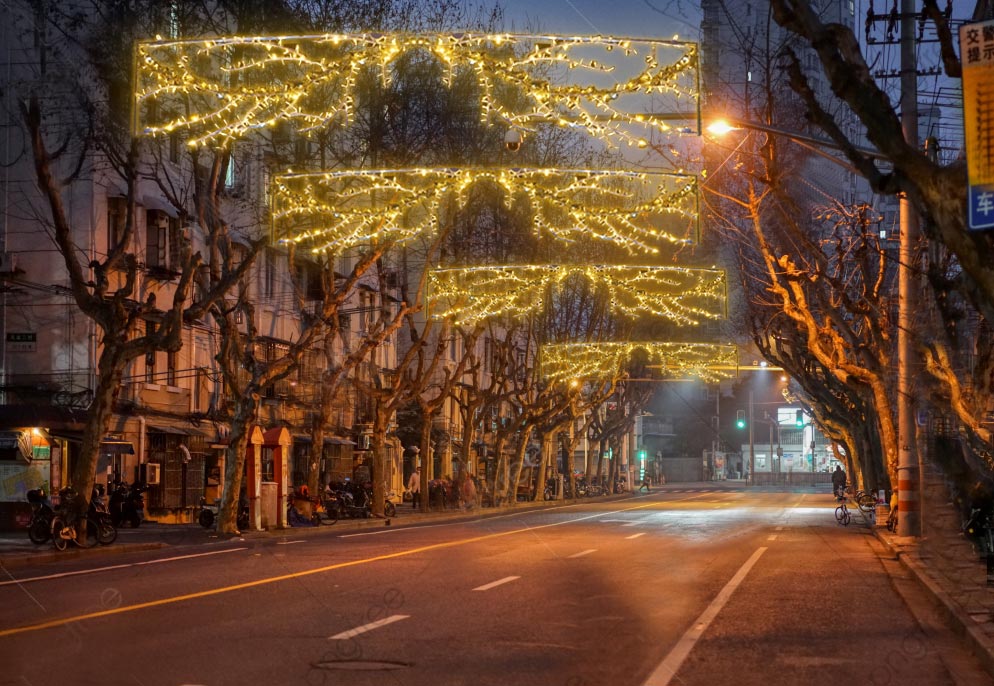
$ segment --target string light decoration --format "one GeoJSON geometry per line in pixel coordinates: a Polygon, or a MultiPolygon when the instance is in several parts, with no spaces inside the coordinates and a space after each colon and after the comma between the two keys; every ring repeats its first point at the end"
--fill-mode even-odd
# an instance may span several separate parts
{"type": "Polygon", "coordinates": [[[540,347],[540,363],[543,376],[553,382],[570,382],[574,380],[597,378],[613,378],[619,376],[637,356],[650,365],[661,368],[664,375],[671,378],[698,378],[706,382],[715,382],[733,375],[738,358],[737,347],[730,345],[702,343],[657,342],[592,342],[584,343],[547,344],[540,347]]]}
{"type": "Polygon", "coordinates": [[[613,313],[630,318],[649,315],[660,317],[681,325],[696,325],[705,319],[716,319],[724,316],[726,303],[725,271],[668,266],[574,265],[519,265],[515,266],[485,266],[432,270],[428,276],[429,299],[442,303],[434,315],[439,318],[450,318],[458,325],[472,325],[490,318],[505,316],[517,318],[541,311],[552,293],[574,278],[586,279],[591,288],[607,296],[613,313]]]}
{"type": "Polygon", "coordinates": [[[508,207],[524,202],[536,233],[566,242],[584,238],[608,241],[634,254],[658,254],[662,243],[681,245],[698,241],[699,188],[696,177],[687,174],[589,169],[526,168],[495,169],[459,168],[418,168],[386,170],[352,170],[336,172],[276,175],[272,184],[273,230],[275,239],[309,245],[314,252],[343,250],[377,241],[405,242],[437,229],[441,207],[466,207],[473,189],[487,183],[499,191],[508,207]]]}
{"type": "Polygon", "coordinates": [[[583,129],[602,140],[645,147],[650,133],[700,133],[697,43],[588,36],[453,33],[442,34],[363,33],[283,36],[236,36],[183,40],[140,41],[136,46],[133,127],[136,134],[158,135],[184,131],[190,144],[223,146],[249,132],[286,121],[302,134],[349,123],[355,115],[358,91],[364,79],[372,77],[388,86],[399,59],[414,53],[436,60],[446,86],[468,78],[474,82],[482,120],[523,129],[540,122],[583,129]]]}

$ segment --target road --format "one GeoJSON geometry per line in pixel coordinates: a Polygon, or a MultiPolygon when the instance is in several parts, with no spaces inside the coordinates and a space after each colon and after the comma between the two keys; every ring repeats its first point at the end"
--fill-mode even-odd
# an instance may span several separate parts
{"type": "Polygon", "coordinates": [[[229,684],[400,684],[543,685],[790,684],[989,684],[992,680],[935,617],[926,600],[864,526],[839,527],[833,516],[834,502],[825,494],[672,487],[651,494],[430,525],[352,530],[335,527],[115,556],[82,559],[13,570],[0,587],[0,684],[57,684],[222,685],[229,684]]]}

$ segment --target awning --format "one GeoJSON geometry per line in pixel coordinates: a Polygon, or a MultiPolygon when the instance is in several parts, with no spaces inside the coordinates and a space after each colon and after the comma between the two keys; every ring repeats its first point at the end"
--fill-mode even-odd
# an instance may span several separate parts
{"type": "Polygon", "coordinates": [[[163,425],[147,424],[147,431],[174,435],[195,436],[206,436],[206,434],[198,430],[191,427],[185,427],[173,425],[163,425]]]}
{"type": "Polygon", "coordinates": [[[101,453],[108,454],[122,454],[135,455],[134,444],[128,441],[108,439],[104,439],[101,443],[100,448],[101,453]]]}
{"type": "Polygon", "coordinates": [[[0,431],[0,453],[28,460],[32,458],[32,446],[30,434],[24,431],[0,431]]]}
{"type": "Polygon", "coordinates": [[[150,195],[146,195],[142,197],[140,204],[147,209],[161,211],[173,218],[177,218],[179,214],[174,206],[161,197],[150,195]]]}

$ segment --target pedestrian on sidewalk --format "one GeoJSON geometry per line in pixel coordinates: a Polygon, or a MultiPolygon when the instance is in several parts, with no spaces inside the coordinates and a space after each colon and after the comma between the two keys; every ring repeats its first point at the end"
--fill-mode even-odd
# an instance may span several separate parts
{"type": "Polygon", "coordinates": [[[408,489],[412,497],[412,509],[418,509],[420,502],[420,466],[415,469],[410,476],[408,484],[408,489]]]}
{"type": "Polygon", "coordinates": [[[840,465],[837,465],[835,472],[833,472],[832,477],[833,491],[836,497],[841,497],[844,493],[847,482],[847,478],[846,474],[842,469],[840,465]]]}

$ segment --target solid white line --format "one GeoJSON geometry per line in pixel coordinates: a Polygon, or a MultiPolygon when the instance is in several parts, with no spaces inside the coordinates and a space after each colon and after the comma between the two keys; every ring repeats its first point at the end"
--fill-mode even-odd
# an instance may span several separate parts
{"type": "Polygon", "coordinates": [[[498,586],[511,582],[520,578],[520,576],[509,576],[499,580],[480,586],[471,590],[475,591],[486,591],[498,586]]]}
{"type": "Polygon", "coordinates": [[[596,549],[589,549],[584,551],[576,553],[567,557],[571,558],[576,558],[580,557],[596,552],[596,549]]]}
{"type": "Polygon", "coordinates": [[[645,532],[641,532],[643,533],[639,533],[629,536],[626,537],[626,540],[629,540],[637,538],[645,535],[645,532]]]}
{"type": "Polygon", "coordinates": [[[329,637],[329,640],[347,640],[366,632],[410,617],[409,615],[392,615],[392,616],[363,625],[329,637]]]}
{"type": "Polygon", "coordinates": [[[478,519],[438,524],[417,525],[405,526],[394,528],[386,528],[378,531],[339,535],[338,538],[345,538],[361,536],[367,536],[419,530],[430,528],[436,528],[480,523],[503,518],[514,517],[535,513],[548,512],[554,510],[577,507],[579,503],[566,505],[538,508],[531,510],[526,510],[499,515],[483,517],[478,519]]]}
{"type": "Polygon", "coordinates": [[[305,540],[294,540],[292,541],[285,541],[277,542],[276,545],[288,545],[300,543],[304,543],[307,541],[305,540]]]}
{"type": "Polygon", "coordinates": [[[769,548],[760,546],[742,566],[725,586],[718,595],[685,633],[666,657],[645,682],[645,686],[668,686],[684,661],[700,638],[762,555],[769,548]]]}
{"type": "Polygon", "coordinates": [[[244,550],[248,547],[240,547],[231,549],[164,558],[134,563],[129,563],[55,574],[0,582],[0,586],[33,582],[89,574],[138,566],[144,566],[173,561],[229,553],[244,550]]]}

